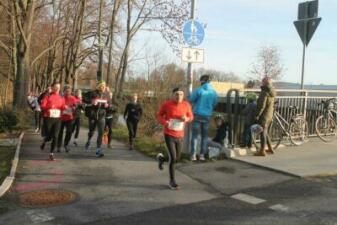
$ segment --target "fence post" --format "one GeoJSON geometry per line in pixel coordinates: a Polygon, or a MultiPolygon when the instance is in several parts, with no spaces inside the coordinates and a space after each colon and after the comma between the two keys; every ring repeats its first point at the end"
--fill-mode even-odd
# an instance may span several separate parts
{"type": "Polygon", "coordinates": [[[306,89],[304,92],[304,113],[303,111],[304,120],[308,119],[306,117],[307,111],[308,97],[308,92],[306,89]]]}

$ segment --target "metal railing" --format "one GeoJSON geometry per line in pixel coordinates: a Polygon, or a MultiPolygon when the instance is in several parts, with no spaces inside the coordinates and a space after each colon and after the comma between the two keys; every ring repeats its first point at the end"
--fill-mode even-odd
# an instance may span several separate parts
{"type": "MultiPolygon", "coordinates": [[[[291,113],[288,106],[298,106],[298,112],[304,115],[308,123],[309,131],[309,136],[316,136],[315,127],[315,121],[323,112],[323,106],[318,104],[323,100],[326,100],[332,98],[337,98],[337,90],[306,90],[284,89],[276,89],[277,94],[276,101],[278,101],[278,112],[288,121],[290,121],[291,113]]],[[[229,131],[229,142],[232,147],[236,146],[240,143],[244,125],[244,117],[241,113],[247,103],[245,96],[246,93],[251,92],[259,93],[261,89],[248,89],[242,90],[232,89],[228,91],[226,96],[220,93],[220,103],[224,106],[220,106],[220,110],[224,112],[228,115],[229,131]]]]}

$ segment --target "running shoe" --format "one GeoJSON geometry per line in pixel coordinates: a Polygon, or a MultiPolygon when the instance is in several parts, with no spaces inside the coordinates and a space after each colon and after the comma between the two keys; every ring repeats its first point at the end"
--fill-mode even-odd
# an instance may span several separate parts
{"type": "Polygon", "coordinates": [[[194,153],[191,157],[191,161],[193,162],[197,160],[197,159],[195,154],[194,153]]]}
{"type": "Polygon", "coordinates": [[[68,146],[64,146],[66,154],[67,153],[70,151],[70,150],[68,146]]]}
{"type": "Polygon", "coordinates": [[[40,149],[43,151],[45,147],[45,142],[44,142],[40,145],[40,149]]]}
{"type": "Polygon", "coordinates": [[[101,149],[102,148],[97,148],[96,153],[96,157],[99,158],[103,157],[104,155],[101,149]]]}
{"type": "Polygon", "coordinates": [[[90,144],[89,140],[85,145],[85,149],[88,150],[89,150],[90,144]]]}
{"type": "Polygon", "coordinates": [[[179,186],[177,185],[175,181],[170,181],[169,186],[170,189],[173,190],[179,190],[179,186]]]}
{"type": "Polygon", "coordinates": [[[55,160],[53,155],[52,152],[49,156],[49,160],[52,161],[54,161],[55,160]]]}
{"type": "Polygon", "coordinates": [[[205,161],[205,156],[202,154],[200,154],[199,160],[201,161],[205,161]]]}
{"type": "Polygon", "coordinates": [[[165,158],[164,160],[164,155],[162,153],[158,153],[156,157],[158,161],[158,166],[159,170],[163,170],[163,166],[164,162],[165,158]]]}

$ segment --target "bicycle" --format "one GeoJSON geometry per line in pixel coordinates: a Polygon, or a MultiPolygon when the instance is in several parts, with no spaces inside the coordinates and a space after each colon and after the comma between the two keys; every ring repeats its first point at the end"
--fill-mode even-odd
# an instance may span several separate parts
{"type": "MultiPolygon", "coordinates": [[[[273,120],[271,125],[269,129],[269,135],[271,143],[273,149],[277,149],[279,146],[284,136],[288,137],[293,145],[299,146],[308,141],[308,124],[305,119],[303,114],[297,114],[298,107],[292,106],[287,107],[290,112],[291,118],[289,123],[284,117],[283,119],[282,115],[278,112],[278,102],[276,102],[274,111],[273,116],[273,120]]],[[[260,142],[259,138],[260,134],[252,132],[252,137],[253,143],[257,150],[260,150],[260,142]]]]}
{"type": "Polygon", "coordinates": [[[336,101],[337,99],[336,98],[332,98],[327,100],[319,102],[318,105],[324,104],[323,105],[323,115],[320,116],[316,119],[315,126],[316,133],[321,140],[325,142],[330,142],[334,140],[337,134],[337,131],[335,119],[334,115],[331,113],[336,113],[335,106],[337,105],[336,101]]]}

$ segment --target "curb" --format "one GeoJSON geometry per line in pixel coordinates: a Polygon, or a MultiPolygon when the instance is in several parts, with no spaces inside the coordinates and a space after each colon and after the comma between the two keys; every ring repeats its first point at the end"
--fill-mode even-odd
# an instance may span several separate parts
{"type": "Polygon", "coordinates": [[[19,140],[17,145],[15,154],[14,158],[12,162],[12,167],[9,176],[7,176],[3,182],[0,187],[0,198],[7,192],[12,185],[15,179],[15,175],[17,168],[17,164],[18,166],[20,152],[22,140],[24,135],[24,132],[22,132],[19,137],[19,140]]]}

